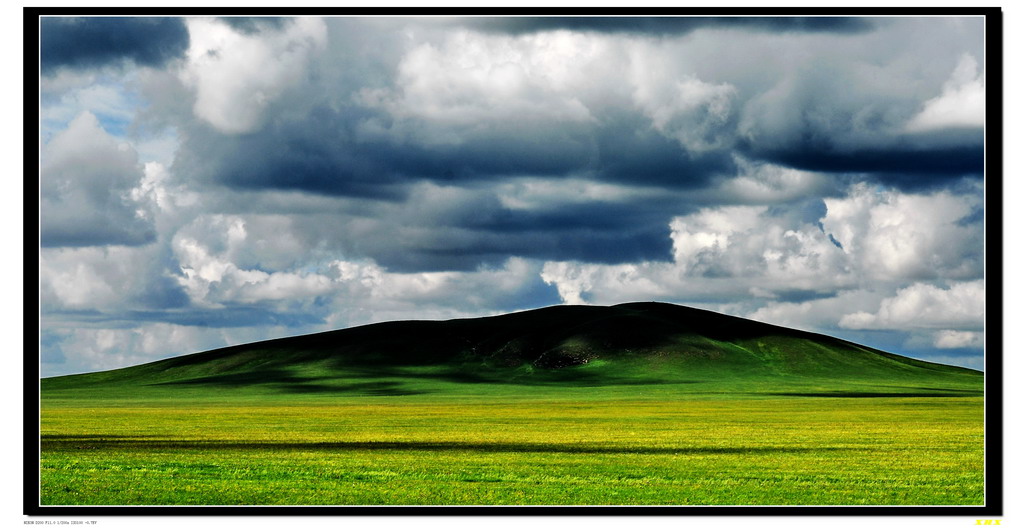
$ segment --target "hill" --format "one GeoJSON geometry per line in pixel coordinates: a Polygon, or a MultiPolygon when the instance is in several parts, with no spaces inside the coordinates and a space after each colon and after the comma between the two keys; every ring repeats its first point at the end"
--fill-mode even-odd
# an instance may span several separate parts
{"type": "Polygon", "coordinates": [[[557,306],[490,317],[436,321],[397,321],[229,347],[111,371],[43,379],[44,394],[93,388],[186,390],[209,389],[286,393],[393,395],[448,391],[461,384],[495,384],[537,386],[692,385],[702,391],[757,389],[817,396],[929,396],[958,396],[979,394],[984,376],[978,371],[920,361],[830,337],[687,307],[663,303],[631,303],[612,306],[557,306]]]}

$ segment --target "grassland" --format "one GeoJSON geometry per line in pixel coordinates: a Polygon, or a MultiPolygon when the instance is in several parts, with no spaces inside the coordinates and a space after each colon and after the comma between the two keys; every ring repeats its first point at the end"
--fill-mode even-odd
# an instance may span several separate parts
{"type": "Polygon", "coordinates": [[[815,337],[755,334],[732,327],[734,337],[670,335],[626,355],[624,347],[600,342],[603,325],[592,332],[492,339],[505,328],[491,327],[473,346],[480,359],[468,358],[465,351],[446,358],[419,335],[420,348],[399,353],[390,327],[385,350],[379,335],[352,341],[336,334],[195,355],[117,371],[43,380],[40,428],[41,505],[980,505],[984,503],[984,436],[981,373],[923,363],[815,337]],[[361,363],[369,344],[393,362],[361,363]]]}
{"type": "Polygon", "coordinates": [[[42,503],[46,505],[375,505],[379,504],[736,505],[970,505],[983,503],[982,399],[976,396],[870,396],[848,397],[685,394],[664,385],[626,388],[582,387],[559,393],[531,388],[510,388],[499,394],[337,397],[292,395],[277,399],[228,393],[219,398],[56,399],[45,402],[42,421],[42,503]]]}

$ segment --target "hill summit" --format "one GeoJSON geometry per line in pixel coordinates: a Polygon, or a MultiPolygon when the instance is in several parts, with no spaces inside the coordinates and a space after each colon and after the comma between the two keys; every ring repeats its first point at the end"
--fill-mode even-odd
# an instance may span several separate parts
{"type": "Polygon", "coordinates": [[[668,384],[683,382],[721,382],[841,379],[886,382],[981,382],[981,372],[916,360],[831,337],[667,303],[645,302],[606,306],[556,306],[489,317],[435,321],[395,321],[229,347],[111,371],[43,380],[45,390],[115,385],[254,387],[295,392],[365,392],[371,394],[395,394],[433,382],[474,384],[573,385],[668,384]]]}

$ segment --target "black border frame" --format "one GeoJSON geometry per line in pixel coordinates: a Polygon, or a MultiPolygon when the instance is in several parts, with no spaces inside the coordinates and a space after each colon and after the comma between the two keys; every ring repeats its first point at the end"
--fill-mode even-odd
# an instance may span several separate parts
{"type": "Polygon", "coordinates": [[[986,119],[985,136],[985,395],[985,505],[977,506],[42,506],[39,502],[39,459],[40,373],[38,345],[29,345],[30,338],[39,338],[39,295],[25,289],[24,402],[23,433],[23,514],[27,516],[492,516],[995,516],[1004,515],[1003,348],[1003,226],[1004,222],[1003,171],[1003,12],[999,7],[927,8],[902,7],[870,8],[589,8],[569,7],[537,8],[509,7],[485,8],[420,7],[376,8],[231,8],[209,7],[195,8],[23,7],[24,103],[24,194],[25,286],[31,286],[33,268],[39,247],[38,164],[37,144],[27,142],[39,128],[39,18],[43,16],[210,16],[223,15],[424,16],[737,16],[984,16],[985,24],[986,119]]]}

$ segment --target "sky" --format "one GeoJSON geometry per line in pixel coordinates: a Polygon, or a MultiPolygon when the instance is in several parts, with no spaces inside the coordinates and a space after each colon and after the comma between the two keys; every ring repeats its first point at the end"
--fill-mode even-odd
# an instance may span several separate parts
{"type": "Polygon", "coordinates": [[[985,301],[984,20],[980,18],[398,18],[134,18],[46,18],[41,22],[39,137],[39,270],[41,370],[44,376],[109,369],[234,344],[392,320],[475,317],[560,304],[611,304],[655,299],[836,336],[919,359],[983,369],[985,301]]]}

